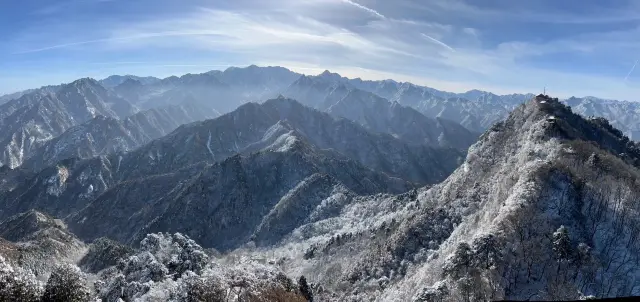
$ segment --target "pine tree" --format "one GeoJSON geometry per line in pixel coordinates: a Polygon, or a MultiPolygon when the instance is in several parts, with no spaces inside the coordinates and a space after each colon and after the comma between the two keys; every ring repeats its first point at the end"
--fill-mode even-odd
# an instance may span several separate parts
{"type": "Polygon", "coordinates": [[[62,265],[55,269],[51,274],[47,282],[42,300],[49,302],[80,302],[89,301],[90,292],[84,283],[85,278],[77,267],[72,265],[62,265]]]}
{"type": "Polygon", "coordinates": [[[571,243],[568,230],[563,224],[561,227],[556,230],[553,234],[553,250],[555,258],[559,261],[569,260],[571,256],[572,252],[571,247],[571,243]]]}
{"type": "Polygon", "coordinates": [[[301,276],[298,281],[298,283],[299,289],[301,293],[309,302],[313,302],[313,296],[312,291],[310,287],[307,282],[306,278],[303,276],[301,276]]]}

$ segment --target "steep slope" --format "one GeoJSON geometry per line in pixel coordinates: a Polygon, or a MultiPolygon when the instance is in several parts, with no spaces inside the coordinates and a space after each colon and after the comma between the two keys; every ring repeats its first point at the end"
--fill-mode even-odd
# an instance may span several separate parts
{"type": "Polygon", "coordinates": [[[185,102],[179,105],[174,105],[159,107],[143,111],[128,117],[123,122],[127,128],[134,128],[143,133],[151,140],[167,135],[180,126],[197,121],[201,121],[218,117],[220,113],[209,107],[189,102],[185,102]]]}
{"type": "Polygon", "coordinates": [[[125,100],[118,97],[101,86],[93,79],[81,79],[69,84],[60,86],[54,94],[44,94],[40,92],[34,92],[0,106],[0,148],[2,148],[2,155],[0,159],[0,165],[6,165],[12,168],[19,166],[25,159],[29,158],[34,151],[48,141],[61,134],[70,127],[83,123],[99,115],[117,118],[123,118],[137,112],[137,109],[125,100]]]}
{"type": "Polygon", "coordinates": [[[219,79],[230,86],[246,100],[262,100],[277,97],[280,92],[296,80],[301,75],[285,68],[276,66],[260,67],[252,65],[244,68],[230,67],[218,74],[219,79]]]}
{"type": "Polygon", "coordinates": [[[56,98],[60,100],[69,114],[73,116],[78,123],[86,121],[98,115],[107,116],[117,118],[124,118],[130,115],[136,114],[139,110],[126,100],[119,97],[99,84],[96,80],[88,78],[84,78],[75,81],[67,85],[63,85],[56,93],[56,98]]]}
{"type": "Polygon", "coordinates": [[[37,94],[42,95],[53,94],[63,85],[50,85],[34,89],[29,89],[22,91],[12,93],[0,96],[0,105],[4,104],[13,100],[20,98],[25,95],[30,94],[37,94]]]}
{"type": "Polygon", "coordinates": [[[129,80],[139,82],[146,85],[156,83],[161,80],[154,77],[142,77],[131,75],[126,75],[122,76],[118,75],[113,75],[99,81],[99,83],[108,88],[113,88],[129,80]]]}
{"type": "Polygon", "coordinates": [[[566,104],[571,107],[573,111],[587,117],[595,116],[596,117],[603,117],[610,121],[612,125],[621,131],[630,138],[637,141],[640,140],[640,103],[624,101],[608,100],[591,97],[578,98],[572,97],[562,101],[566,104]]]}
{"type": "Polygon", "coordinates": [[[153,92],[150,87],[150,85],[146,85],[139,81],[131,78],[127,78],[122,82],[111,89],[118,95],[133,103],[134,104],[138,104],[142,103],[146,95],[154,93],[153,92]]]}
{"type": "Polygon", "coordinates": [[[293,100],[282,98],[270,100],[261,105],[253,103],[246,104],[234,111],[212,120],[182,126],[172,133],[148,144],[123,158],[122,165],[130,168],[128,178],[154,174],[158,171],[169,171],[202,161],[219,161],[238,153],[247,153],[264,148],[274,143],[283,135],[295,130],[296,136],[321,149],[331,149],[372,169],[386,173],[392,176],[418,183],[434,183],[442,180],[457,167],[463,153],[453,148],[430,147],[423,145],[410,145],[389,135],[372,133],[357,124],[344,119],[336,119],[327,114],[308,108],[293,100]]]}
{"type": "Polygon", "coordinates": [[[171,77],[156,81],[146,81],[133,77],[127,77],[114,86],[114,90],[120,95],[132,101],[139,106],[147,109],[160,106],[177,105],[187,102],[197,103],[216,110],[221,113],[226,113],[249,101],[259,101],[275,97],[284,89],[297,79],[300,75],[282,67],[260,67],[252,65],[245,68],[231,67],[223,71],[212,71],[200,74],[189,74],[179,77],[171,77]]]}
{"type": "Polygon", "coordinates": [[[58,100],[50,96],[36,96],[28,95],[8,103],[0,107],[0,112],[7,112],[7,116],[0,120],[0,148],[2,148],[2,153],[0,159],[0,165],[15,168],[19,166],[35,150],[47,141],[62,133],[67,129],[75,124],[75,120],[65,109],[63,104],[58,100]],[[5,107],[10,107],[19,102],[25,103],[23,107],[9,108],[5,111],[5,107]]]}
{"type": "Polygon", "coordinates": [[[303,75],[290,85],[283,93],[284,96],[298,100],[305,105],[320,110],[325,110],[346,96],[350,89],[345,82],[338,80],[341,79],[337,74],[326,72],[318,76],[311,76],[303,75]]]}
{"type": "MultiPolygon", "coordinates": [[[[421,264],[416,271],[397,286],[398,292],[391,288],[385,298],[400,292],[420,289],[419,283],[443,278],[454,296],[481,299],[576,299],[583,295],[605,297],[637,295],[636,282],[639,245],[633,236],[640,225],[636,213],[638,191],[640,152],[637,146],[603,120],[584,120],[555,100],[539,97],[517,108],[505,122],[497,125],[472,148],[465,164],[444,183],[425,193],[419,200],[422,204],[443,210],[445,220],[461,221],[435,251],[440,257],[421,264]]],[[[389,242],[392,258],[407,258],[432,239],[425,237],[412,238],[410,230],[434,224],[434,219],[425,215],[428,210],[400,226],[389,242]]]]}
{"type": "Polygon", "coordinates": [[[314,174],[322,173],[360,194],[370,194],[378,192],[400,192],[408,190],[409,186],[406,182],[371,171],[352,161],[338,158],[330,153],[318,153],[300,140],[283,150],[258,152],[245,157],[239,155],[202,169],[188,178],[184,177],[186,170],[119,185],[106,192],[68,220],[77,235],[88,240],[104,235],[130,244],[138,241],[140,236],[150,232],[165,231],[180,231],[194,238],[204,246],[224,250],[240,246],[248,241],[260,222],[285,195],[314,174]]]}
{"type": "Polygon", "coordinates": [[[67,159],[46,168],[25,180],[11,190],[0,193],[0,200],[2,200],[2,207],[0,211],[0,219],[4,219],[14,215],[34,209],[62,219],[69,214],[79,210],[101,193],[118,183],[117,175],[118,167],[118,161],[113,162],[105,157],[96,157],[87,160],[67,159]]]}
{"type": "Polygon", "coordinates": [[[64,159],[71,158],[78,158],[83,159],[113,153],[123,153],[132,150],[150,140],[143,133],[134,128],[127,128],[123,122],[117,119],[102,116],[98,116],[93,119],[83,124],[71,128],[34,151],[32,156],[24,162],[23,167],[34,171],[38,171],[43,168],[54,164],[64,159]]]}
{"type": "Polygon", "coordinates": [[[282,245],[267,252],[270,257],[286,259],[283,264],[291,274],[303,274],[327,286],[327,301],[400,301],[528,299],[548,300],[577,299],[584,296],[609,297],[638,295],[637,282],[640,245],[636,236],[640,223],[637,216],[640,176],[640,148],[602,119],[585,120],[554,99],[539,97],[516,108],[506,121],[491,127],[470,150],[465,163],[444,182],[432,188],[398,196],[359,197],[324,219],[301,226],[287,235],[282,245]]]}
{"type": "Polygon", "coordinates": [[[430,88],[414,85],[410,83],[403,83],[394,96],[389,99],[392,101],[396,101],[404,105],[411,106],[427,116],[433,118],[437,117],[450,120],[461,124],[467,128],[475,131],[487,129],[496,122],[503,120],[517,105],[532,97],[532,95],[508,96],[498,96],[493,94],[480,92],[476,93],[470,92],[466,94],[444,97],[438,96],[439,93],[430,88]],[[476,97],[473,99],[468,99],[464,97],[476,97]]]}
{"type": "Polygon", "coordinates": [[[152,140],[165,135],[181,125],[200,120],[216,117],[216,113],[200,106],[191,104],[184,104],[153,109],[140,112],[123,120],[102,116],[98,116],[88,122],[71,128],[32,152],[31,156],[24,163],[22,167],[35,171],[54,164],[64,159],[71,158],[78,158],[83,159],[116,153],[126,153],[152,140]]]}
{"type": "MultiPolygon", "coordinates": [[[[456,167],[460,153],[454,149],[437,149],[421,146],[410,146],[389,136],[372,134],[357,124],[343,119],[337,120],[326,114],[303,106],[295,101],[282,98],[269,101],[262,105],[251,103],[217,119],[185,125],[168,135],[128,153],[96,157],[86,160],[66,159],[44,169],[15,188],[0,194],[3,205],[1,216],[5,217],[31,209],[37,209],[68,220],[81,237],[93,239],[107,234],[125,242],[135,242],[147,231],[182,230],[207,245],[223,248],[236,247],[248,241],[264,217],[290,191],[313,175],[321,174],[331,178],[334,184],[359,194],[386,192],[400,193],[411,188],[411,184],[392,175],[400,175],[404,179],[434,182],[444,177],[456,167]],[[205,228],[236,232],[233,240],[220,234],[209,235],[205,228]],[[230,227],[228,217],[235,217],[232,222],[243,221],[230,227]],[[201,195],[203,187],[214,193],[201,195]],[[202,216],[203,209],[209,209],[208,215],[202,216]],[[219,196],[213,200],[208,196],[219,196]]],[[[311,189],[307,193],[332,196],[334,187],[319,193],[311,189]]]]}
{"type": "Polygon", "coordinates": [[[326,71],[316,76],[303,75],[282,93],[286,96],[298,100],[308,106],[321,110],[326,110],[348,95],[350,91],[364,90],[375,94],[381,97],[413,108],[430,118],[441,118],[461,124],[471,131],[482,131],[490,127],[494,123],[504,119],[516,106],[531,98],[532,94],[497,95],[487,92],[475,90],[459,94],[446,92],[406,82],[400,83],[392,80],[376,81],[364,81],[358,78],[350,79],[343,77],[338,74],[326,71]]]}
{"type": "Polygon", "coordinates": [[[79,260],[86,251],[86,245],[70,232],[62,221],[36,211],[30,211],[18,214],[0,222],[0,237],[10,242],[5,242],[6,247],[0,250],[0,256],[35,273],[36,277],[41,280],[46,280],[50,272],[58,265],[64,263],[72,263],[79,260]]]}
{"type": "Polygon", "coordinates": [[[2,166],[0,169],[0,192],[11,190],[23,182],[27,180],[32,177],[34,173],[29,170],[21,168],[12,169],[7,166],[2,166]]]}
{"type": "Polygon", "coordinates": [[[335,116],[347,118],[360,124],[372,131],[380,133],[387,133],[399,138],[406,142],[436,146],[452,147],[465,150],[476,141],[478,136],[460,125],[450,121],[438,118],[431,120],[414,109],[400,105],[396,102],[392,103],[372,93],[357,89],[353,89],[342,99],[327,109],[328,113],[335,116]]]}

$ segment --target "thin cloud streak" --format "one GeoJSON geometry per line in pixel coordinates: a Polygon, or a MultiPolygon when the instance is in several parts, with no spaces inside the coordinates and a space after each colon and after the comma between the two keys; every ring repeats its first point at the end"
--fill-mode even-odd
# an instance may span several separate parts
{"type": "Polygon", "coordinates": [[[219,34],[205,31],[185,32],[176,32],[168,31],[166,32],[146,33],[137,35],[122,37],[118,37],[99,39],[90,40],[75,42],[61,44],[26,50],[15,52],[11,54],[15,55],[33,53],[51,50],[60,49],[83,45],[100,43],[104,43],[120,41],[126,41],[142,39],[156,38],[178,36],[216,36],[219,34]]]}
{"type": "Polygon", "coordinates": [[[375,10],[360,4],[350,0],[341,0],[345,3],[349,4],[367,12],[368,12],[382,19],[386,19],[386,16],[382,15],[382,14],[375,10]]]}
{"type": "Polygon", "coordinates": [[[422,33],[420,35],[434,43],[439,45],[451,51],[455,52],[456,50],[443,42],[432,37],[426,34],[422,33]]]}
{"type": "Polygon", "coordinates": [[[625,77],[624,80],[626,82],[634,70],[639,60],[636,60],[634,64],[631,69],[625,77]]]}

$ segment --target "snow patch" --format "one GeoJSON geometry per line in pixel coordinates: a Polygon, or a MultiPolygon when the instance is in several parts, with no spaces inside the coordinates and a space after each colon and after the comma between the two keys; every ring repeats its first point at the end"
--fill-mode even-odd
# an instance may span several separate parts
{"type": "Polygon", "coordinates": [[[212,157],[213,160],[215,160],[215,156],[213,151],[212,150],[210,145],[211,141],[211,133],[209,130],[209,133],[207,143],[207,148],[212,157]]]}
{"type": "Polygon", "coordinates": [[[268,149],[277,152],[285,152],[291,150],[294,146],[297,140],[298,140],[296,136],[293,135],[293,131],[289,132],[281,135],[276,139],[274,143],[267,148],[268,149]]]}
{"type": "Polygon", "coordinates": [[[47,182],[49,185],[46,190],[49,195],[56,196],[60,196],[64,190],[66,186],[66,182],[69,176],[69,172],[67,168],[62,166],[58,166],[57,169],[58,169],[57,173],[48,179],[47,182]]]}

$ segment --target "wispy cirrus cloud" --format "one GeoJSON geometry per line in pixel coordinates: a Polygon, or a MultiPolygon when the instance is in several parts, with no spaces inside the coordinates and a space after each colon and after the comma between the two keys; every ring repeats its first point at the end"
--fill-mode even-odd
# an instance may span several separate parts
{"type": "Polygon", "coordinates": [[[373,15],[382,19],[386,19],[386,17],[377,11],[351,0],[342,0],[343,2],[356,7],[369,13],[373,15]]]}
{"type": "Polygon", "coordinates": [[[279,64],[310,72],[329,69],[364,78],[383,77],[410,80],[421,84],[458,91],[476,88],[506,93],[534,91],[545,85],[565,95],[597,95],[619,98],[629,98],[640,94],[629,71],[629,63],[636,60],[640,45],[636,38],[640,32],[640,23],[627,1],[604,6],[593,0],[587,0],[580,5],[563,10],[552,6],[550,0],[523,3],[503,0],[497,0],[490,5],[466,0],[438,0],[428,1],[408,0],[386,1],[356,0],[267,1],[249,0],[226,1],[218,0],[193,0],[178,5],[170,0],[123,2],[120,11],[96,16],[94,11],[69,15],[13,33],[0,48],[13,56],[0,64],[0,69],[29,71],[28,60],[35,60],[33,72],[40,72],[41,67],[58,68],[53,62],[88,70],[93,62],[115,62],[102,68],[115,73],[119,70],[141,70],[147,73],[173,71],[189,72],[219,65],[279,64]],[[616,15],[601,14],[603,11],[627,13],[616,15]],[[123,62],[144,62],[128,65],[123,62]]]}
{"type": "Polygon", "coordinates": [[[421,36],[426,39],[451,51],[454,51],[455,53],[455,49],[441,41],[434,38],[426,34],[422,33],[421,32],[421,36]]]}
{"type": "Polygon", "coordinates": [[[46,46],[39,48],[21,50],[13,53],[14,54],[23,54],[34,53],[58,49],[62,49],[91,44],[110,43],[132,41],[136,41],[145,39],[174,37],[187,36],[211,36],[218,35],[214,32],[204,31],[163,31],[161,32],[149,32],[126,36],[117,36],[106,38],[90,40],[73,42],[46,46]]]}
{"type": "Polygon", "coordinates": [[[624,79],[625,83],[631,75],[635,69],[637,64],[638,64],[638,60],[637,59],[633,65],[630,70],[625,77],[624,79]]]}

